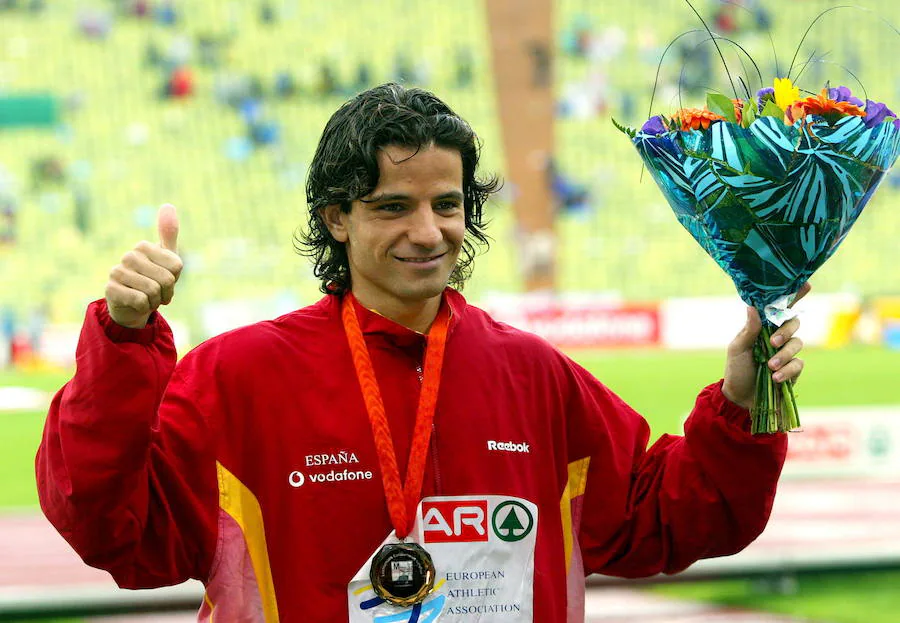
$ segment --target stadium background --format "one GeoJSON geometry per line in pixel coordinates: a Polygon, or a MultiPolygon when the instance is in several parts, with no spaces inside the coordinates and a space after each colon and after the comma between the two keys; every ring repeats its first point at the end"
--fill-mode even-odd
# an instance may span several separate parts
{"type": "MultiPolygon", "coordinates": [[[[101,296],[109,267],[138,239],[155,240],[155,210],[162,201],[179,205],[182,230],[179,241],[186,268],[175,302],[166,312],[196,343],[214,331],[216,314],[270,317],[319,297],[307,260],[295,254],[291,236],[305,220],[305,172],[324,123],[337,106],[356,91],[391,79],[433,90],[472,124],[484,142],[482,172],[504,174],[512,155],[503,152],[487,17],[482,0],[334,0],[326,3],[187,0],[181,2],[0,0],[0,316],[4,338],[19,345],[17,364],[0,376],[0,387],[57,388],[71,370],[51,367],[39,352],[55,328],[79,323],[86,303],[101,296]]],[[[600,294],[630,302],[657,302],[681,297],[734,296],[732,283],[681,229],[626,138],[613,128],[610,118],[638,126],[646,117],[660,53],[675,35],[700,26],[685,2],[653,0],[637,3],[560,0],[553,3],[552,62],[556,113],[553,187],[557,287],[560,292],[600,294]]],[[[900,175],[889,176],[840,251],[814,278],[815,296],[847,295],[859,303],[839,344],[862,336],[869,343],[831,352],[813,350],[804,397],[818,405],[900,404],[895,378],[900,365],[890,322],[850,331],[852,322],[872,303],[891,310],[900,291],[896,244],[900,229],[900,175]]],[[[814,92],[827,80],[857,88],[854,73],[872,98],[900,107],[900,75],[893,61],[900,39],[878,17],[900,25],[900,4],[881,0],[865,3],[872,13],[846,9],[825,15],[799,50],[798,62],[822,56],[805,70],[800,85],[814,92]]],[[[582,361],[644,412],[655,414],[654,434],[678,430],[680,417],[699,385],[721,372],[721,351],[682,354],[653,351],[578,354],[582,361]]],[[[783,74],[808,23],[834,3],[815,0],[726,4],[705,0],[695,3],[714,29],[736,39],[750,52],[767,81],[776,75],[771,39],[783,74]]],[[[520,242],[525,239],[509,205],[516,188],[508,184],[504,195],[488,207],[493,248],[478,260],[464,294],[475,304],[524,290],[520,242]]],[[[679,76],[685,105],[701,105],[703,88],[728,84],[714,51],[698,34],[671,48],[662,68],[653,112],[677,109],[679,76]]],[[[40,409],[2,410],[7,428],[0,463],[0,502],[7,507],[34,507],[33,479],[29,471],[43,413],[40,409]]],[[[746,74],[738,57],[725,50],[732,72],[746,74]]],[[[876,591],[897,579],[869,579],[876,591]]],[[[878,610],[900,612],[897,598],[878,610]]]]}
{"type": "MultiPolygon", "coordinates": [[[[101,295],[109,266],[133,240],[154,239],[156,205],[168,200],[181,207],[183,252],[188,269],[179,290],[177,315],[191,321],[203,302],[233,298],[271,298],[285,292],[305,304],[318,296],[308,263],[294,254],[291,235],[305,220],[304,174],[325,121],[338,105],[359,88],[398,78],[434,90],[470,122],[484,141],[483,170],[504,174],[504,155],[498,130],[485,13],[479,0],[302,3],[273,3],[274,23],[264,22],[260,2],[190,1],[178,6],[175,24],[167,26],[151,15],[141,18],[117,15],[108,2],[51,2],[39,14],[23,9],[1,13],[4,44],[0,80],[7,93],[47,93],[58,110],[52,127],[5,127],[0,142],[0,197],[15,214],[14,242],[3,243],[0,304],[22,316],[44,309],[50,321],[79,320],[86,301],[101,295]],[[183,63],[188,67],[193,93],[183,97],[162,97],[171,69],[183,63]],[[293,77],[295,94],[279,96],[279,73],[293,77]]],[[[558,213],[558,286],[563,290],[617,292],[632,300],[733,292],[730,282],[674,222],[672,214],[627,141],[610,123],[610,119],[639,125],[646,116],[660,50],[676,35],[700,25],[685,4],[672,0],[628,4],[565,0],[555,3],[555,80],[559,106],[554,157],[568,184],[558,213]],[[586,54],[574,53],[580,35],[586,54]]],[[[849,290],[874,295],[900,291],[900,276],[893,266],[900,223],[897,186],[886,182],[854,229],[850,242],[815,277],[818,292],[849,290]]],[[[900,74],[888,59],[899,38],[870,14],[845,10],[826,15],[809,36],[799,59],[815,52],[854,71],[873,98],[900,102],[900,74]]],[[[492,291],[520,291],[522,282],[516,266],[516,229],[506,204],[489,206],[495,248],[479,260],[466,294],[475,301],[492,291]]],[[[804,29],[827,2],[763,3],[782,66],[787,65],[804,29]]],[[[756,29],[757,15],[736,9],[737,35],[768,78],[775,74],[768,36],[756,29]]],[[[723,88],[724,76],[709,44],[688,67],[688,83],[723,88]],[[709,81],[691,74],[710,70],[709,81]]],[[[678,107],[673,91],[683,65],[676,45],[664,65],[655,109],[665,111],[678,107]]],[[[838,65],[812,64],[801,81],[811,91],[824,82],[855,84],[838,65]]],[[[884,19],[900,23],[900,7],[884,0],[868,4],[884,19]]],[[[682,96],[697,106],[703,97],[688,91],[682,96]]],[[[718,3],[700,3],[709,18],[718,3]]],[[[740,64],[730,56],[732,71],[740,74],[740,64]]]]}

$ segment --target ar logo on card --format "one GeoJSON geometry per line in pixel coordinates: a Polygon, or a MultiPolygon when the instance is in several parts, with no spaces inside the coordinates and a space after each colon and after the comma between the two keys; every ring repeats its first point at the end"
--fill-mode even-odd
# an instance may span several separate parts
{"type": "Polygon", "coordinates": [[[508,542],[515,542],[523,539],[532,531],[534,524],[533,516],[526,506],[516,501],[510,500],[497,505],[492,516],[492,527],[495,534],[502,540],[508,542]]]}
{"type": "Polygon", "coordinates": [[[460,501],[450,501],[422,502],[424,543],[473,542],[485,542],[489,540],[487,529],[487,500],[462,500],[460,501]]]}

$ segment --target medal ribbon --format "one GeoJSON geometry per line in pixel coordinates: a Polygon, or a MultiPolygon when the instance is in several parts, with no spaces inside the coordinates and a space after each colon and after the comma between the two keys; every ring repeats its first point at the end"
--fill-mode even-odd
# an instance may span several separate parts
{"type": "Polygon", "coordinates": [[[428,334],[423,377],[406,474],[405,483],[401,484],[395,449],[387,419],[383,401],[367,347],[355,312],[352,293],[347,293],[342,300],[342,319],[371,426],[382,475],[382,480],[390,517],[398,538],[403,539],[411,531],[422,488],[426,460],[438,394],[446,341],[449,324],[449,308],[443,303],[428,334]]]}

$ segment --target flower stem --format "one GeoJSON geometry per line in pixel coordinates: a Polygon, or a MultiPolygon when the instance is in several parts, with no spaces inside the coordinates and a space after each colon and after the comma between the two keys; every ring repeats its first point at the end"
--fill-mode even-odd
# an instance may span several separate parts
{"type": "Polygon", "coordinates": [[[775,348],[771,345],[772,325],[764,323],[754,349],[754,359],[757,364],[756,397],[751,413],[751,430],[753,434],[785,432],[799,428],[799,420],[792,381],[777,383],[772,379],[772,373],[767,364],[768,360],[775,355],[775,348]]]}

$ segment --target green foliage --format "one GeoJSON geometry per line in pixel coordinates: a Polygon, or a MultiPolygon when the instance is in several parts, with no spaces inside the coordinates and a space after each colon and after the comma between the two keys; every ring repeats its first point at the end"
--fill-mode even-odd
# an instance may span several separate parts
{"type": "Polygon", "coordinates": [[[757,119],[757,106],[755,100],[751,98],[751,100],[746,101],[742,112],[742,121],[741,123],[742,127],[747,128],[757,119]]]}
{"type": "Polygon", "coordinates": [[[729,122],[736,123],[736,116],[733,103],[730,98],[724,95],[716,93],[708,93],[706,105],[708,110],[724,117],[729,122]]]}
{"type": "Polygon", "coordinates": [[[614,126],[619,130],[631,138],[635,137],[637,133],[637,130],[633,128],[625,126],[619,123],[613,118],[611,117],[611,121],[614,126]]]}
{"type": "Polygon", "coordinates": [[[765,104],[762,111],[760,112],[760,116],[766,116],[775,117],[780,119],[784,117],[784,112],[774,101],[768,100],[765,104]]]}

